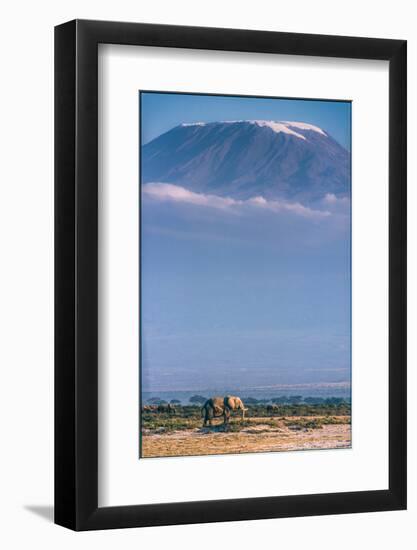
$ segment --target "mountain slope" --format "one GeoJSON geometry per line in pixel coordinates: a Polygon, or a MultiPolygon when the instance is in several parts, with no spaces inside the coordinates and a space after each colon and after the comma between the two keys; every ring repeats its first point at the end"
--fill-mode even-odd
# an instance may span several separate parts
{"type": "Polygon", "coordinates": [[[153,182],[163,182],[177,184],[195,192],[206,193],[242,199],[258,196],[296,200],[306,203],[321,199],[329,192],[337,196],[347,196],[350,191],[350,154],[322,129],[305,123],[264,121],[232,121],[225,122],[182,124],[163,134],[142,147],[141,173],[142,183],[153,182]]]}

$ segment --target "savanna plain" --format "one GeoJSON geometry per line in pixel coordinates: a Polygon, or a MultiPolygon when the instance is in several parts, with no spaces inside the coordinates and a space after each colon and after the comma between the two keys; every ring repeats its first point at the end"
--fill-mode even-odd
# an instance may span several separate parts
{"type": "Polygon", "coordinates": [[[245,403],[247,409],[244,419],[240,411],[233,412],[227,424],[222,417],[213,419],[208,425],[204,425],[201,404],[180,405],[178,404],[145,406],[142,410],[141,419],[141,458],[230,454],[283,451],[348,448],[351,446],[351,424],[350,403],[343,400],[331,399],[319,404],[291,403],[287,404],[245,403]]]}

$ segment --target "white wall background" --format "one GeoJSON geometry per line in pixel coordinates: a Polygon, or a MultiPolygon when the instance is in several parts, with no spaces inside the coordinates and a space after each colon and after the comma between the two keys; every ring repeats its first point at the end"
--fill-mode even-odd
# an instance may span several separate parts
{"type": "Polygon", "coordinates": [[[415,398],[417,347],[417,298],[415,282],[417,278],[416,146],[417,49],[416,14],[412,3],[406,0],[370,2],[355,1],[340,3],[330,0],[302,0],[280,3],[275,0],[188,2],[184,0],[153,0],[145,3],[123,0],[39,0],[35,2],[14,0],[1,8],[1,44],[0,129],[1,135],[0,188],[0,224],[2,268],[0,272],[0,362],[2,377],[0,385],[1,438],[0,443],[0,544],[5,548],[89,548],[93,545],[102,548],[162,548],[165,544],[171,549],[212,548],[215,543],[244,549],[262,545],[273,547],[344,549],[369,545],[380,550],[400,545],[411,549],[417,538],[416,526],[417,518],[417,402],[415,398]],[[76,534],[51,524],[53,489],[53,26],[76,17],[81,18],[259,29],[280,31],[402,38],[409,40],[409,281],[409,508],[407,512],[386,513],[154,528],[76,534]]]}

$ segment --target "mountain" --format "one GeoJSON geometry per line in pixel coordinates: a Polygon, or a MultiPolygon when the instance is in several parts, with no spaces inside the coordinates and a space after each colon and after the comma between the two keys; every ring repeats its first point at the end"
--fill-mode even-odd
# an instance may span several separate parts
{"type": "Polygon", "coordinates": [[[300,122],[249,120],[205,123],[192,123],[179,125],[142,146],[141,174],[143,183],[160,182],[176,184],[195,192],[246,199],[258,196],[310,202],[321,199],[329,192],[337,196],[347,196],[350,191],[350,154],[326,132],[317,126],[300,122]]]}

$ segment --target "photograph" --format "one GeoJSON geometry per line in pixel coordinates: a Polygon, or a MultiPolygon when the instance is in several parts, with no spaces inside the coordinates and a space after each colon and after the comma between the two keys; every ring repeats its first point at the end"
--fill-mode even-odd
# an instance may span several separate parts
{"type": "Polygon", "coordinates": [[[140,458],[348,448],[351,441],[351,101],[345,101],[213,95],[140,91],[140,314],[140,458]]]}

